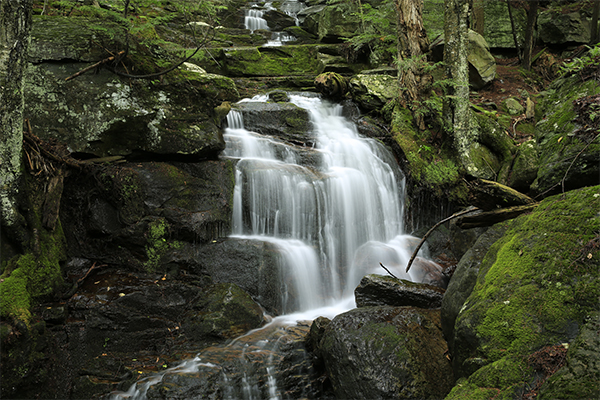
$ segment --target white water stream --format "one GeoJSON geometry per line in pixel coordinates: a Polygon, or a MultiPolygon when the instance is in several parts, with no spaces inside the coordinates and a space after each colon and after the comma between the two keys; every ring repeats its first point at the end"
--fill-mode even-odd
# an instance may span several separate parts
{"type": "MultiPolygon", "coordinates": [[[[286,315],[274,318],[264,332],[260,345],[250,339],[256,336],[254,331],[232,342],[229,346],[240,346],[242,354],[249,348],[263,347],[268,343],[276,346],[287,326],[321,316],[331,317],[355,307],[353,291],[366,273],[386,274],[379,265],[380,261],[398,277],[417,281],[403,271],[412,252],[411,237],[403,234],[404,178],[389,150],[376,140],[361,137],[352,123],[342,116],[342,106],[325,102],[313,95],[290,95],[291,102],[309,111],[313,129],[314,149],[288,144],[281,140],[250,131],[244,127],[243,114],[234,108],[229,115],[225,137],[227,145],[224,156],[237,159],[233,219],[233,237],[271,242],[280,250],[282,263],[280,268],[292,276],[294,299],[282,298],[286,315]],[[305,166],[304,159],[313,160],[305,166]]],[[[224,398],[281,398],[272,365],[267,365],[268,391],[260,390],[256,379],[245,375],[240,388],[234,390],[223,367],[222,380],[224,398]]],[[[112,398],[144,398],[148,387],[158,382],[168,373],[196,372],[200,369],[221,369],[212,359],[208,360],[201,353],[195,358],[133,386],[126,392],[114,392],[112,398]]],[[[411,272],[416,277],[423,275],[416,267],[411,272]]],[[[244,101],[267,101],[264,96],[244,101]]]]}

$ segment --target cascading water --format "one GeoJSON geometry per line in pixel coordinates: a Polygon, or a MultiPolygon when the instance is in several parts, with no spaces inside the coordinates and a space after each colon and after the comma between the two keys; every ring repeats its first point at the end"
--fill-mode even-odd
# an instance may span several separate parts
{"type": "MultiPolygon", "coordinates": [[[[245,28],[253,32],[256,30],[270,30],[267,22],[263,17],[266,11],[271,10],[275,10],[271,2],[263,2],[262,7],[264,8],[258,8],[258,4],[256,4],[251,8],[245,10],[244,22],[245,28]]],[[[297,13],[306,6],[296,0],[287,0],[280,4],[280,10],[296,20],[296,25],[298,25],[297,13]]],[[[270,40],[264,46],[280,46],[287,42],[295,40],[293,36],[284,32],[272,32],[270,40]]]]}
{"type": "MultiPolygon", "coordinates": [[[[221,349],[237,356],[237,367],[244,371],[233,374],[231,365],[222,365],[212,350],[205,350],[192,360],[135,385],[127,392],[114,393],[113,398],[144,398],[148,387],[162,380],[165,375],[189,371],[206,376],[219,375],[222,398],[281,399],[282,395],[277,385],[277,372],[273,370],[281,358],[275,352],[297,321],[314,319],[319,316],[331,317],[354,307],[353,291],[364,274],[375,272],[383,273],[378,263],[383,262],[398,277],[411,280],[411,276],[403,272],[410,256],[411,248],[409,236],[403,235],[403,175],[389,151],[377,141],[361,137],[355,126],[342,116],[342,106],[323,102],[316,96],[291,94],[291,102],[310,112],[316,146],[312,150],[244,128],[243,103],[229,113],[225,137],[227,145],[224,156],[237,159],[234,195],[233,237],[271,242],[279,249],[282,271],[291,276],[292,286],[285,293],[294,293],[294,298],[282,298],[286,315],[278,317],[265,327],[237,339],[221,349]],[[262,367],[253,366],[249,359],[261,359],[262,367]],[[252,375],[261,369],[262,378],[252,375]],[[306,151],[315,153],[306,158],[306,151]]],[[[266,101],[264,96],[244,101],[266,101]]]]}

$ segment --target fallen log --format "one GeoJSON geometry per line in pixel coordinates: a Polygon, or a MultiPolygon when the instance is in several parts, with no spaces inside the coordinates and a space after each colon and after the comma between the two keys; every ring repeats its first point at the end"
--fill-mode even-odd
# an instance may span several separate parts
{"type": "Polygon", "coordinates": [[[489,211],[485,211],[478,214],[459,217],[456,221],[456,225],[462,229],[468,229],[478,227],[490,226],[503,221],[514,218],[522,214],[533,210],[540,203],[536,203],[532,204],[522,205],[503,208],[489,211]]]}
{"type": "Polygon", "coordinates": [[[499,208],[510,207],[537,203],[534,199],[509,187],[496,182],[482,179],[477,179],[468,183],[469,190],[468,199],[470,204],[485,211],[493,210],[499,208]]]}

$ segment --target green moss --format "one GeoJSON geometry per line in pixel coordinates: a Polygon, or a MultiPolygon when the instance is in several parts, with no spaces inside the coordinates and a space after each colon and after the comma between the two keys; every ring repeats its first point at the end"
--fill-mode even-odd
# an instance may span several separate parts
{"type": "Polygon", "coordinates": [[[597,307],[597,294],[600,287],[600,271],[597,261],[600,257],[600,249],[592,244],[600,229],[600,186],[582,189],[546,199],[529,215],[516,219],[503,238],[494,244],[488,253],[496,255],[484,258],[476,285],[457,321],[457,326],[467,323],[474,329],[478,344],[471,352],[472,356],[482,357],[486,365],[469,377],[468,383],[480,388],[494,386],[508,396],[513,390],[512,386],[531,379],[531,371],[522,363],[530,354],[545,346],[567,342],[573,339],[574,327],[580,326],[588,314],[597,307]]]}
{"type": "Polygon", "coordinates": [[[147,272],[152,273],[157,271],[161,265],[161,261],[168,251],[172,249],[177,249],[183,246],[182,242],[171,240],[169,238],[169,234],[170,224],[163,218],[159,218],[149,223],[146,234],[147,246],[146,245],[147,260],[144,265],[147,272]]]}
{"type": "Polygon", "coordinates": [[[19,255],[13,258],[1,276],[0,289],[0,317],[8,317],[28,323],[31,317],[30,309],[35,299],[52,293],[56,287],[62,283],[60,261],[65,260],[65,245],[63,231],[59,228],[54,232],[48,232],[43,228],[38,231],[40,236],[40,246],[39,253],[31,251],[23,255],[19,255]]]}
{"type": "Polygon", "coordinates": [[[500,390],[496,388],[492,388],[480,387],[463,379],[464,380],[459,380],[452,390],[445,398],[445,400],[484,400],[495,399],[500,394],[500,390]]]}
{"type": "Polygon", "coordinates": [[[466,199],[467,190],[461,178],[461,172],[454,159],[451,151],[444,148],[440,149],[431,144],[433,140],[433,133],[428,130],[420,132],[414,128],[412,115],[408,109],[396,106],[392,112],[392,135],[401,148],[409,164],[409,173],[418,185],[423,185],[430,188],[439,196],[449,196],[451,200],[461,203],[466,199]]]}

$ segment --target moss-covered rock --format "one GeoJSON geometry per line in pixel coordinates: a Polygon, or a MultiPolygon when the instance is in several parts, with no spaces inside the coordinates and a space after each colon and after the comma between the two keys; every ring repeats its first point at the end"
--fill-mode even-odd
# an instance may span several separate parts
{"type": "Polygon", "coordinates": [[[539,167],[539,162],[538,147],[535,138],[522,143],[517,147],[515,156],[509,174],[507,184],[511,187],[523,193],[527,193],[530,186],[536,178],[539,167]]]}
{"type": "Polygon", "coordinates": [[[339,1],[336,1],[325,4],[317,5],[309,7],[301,11],[298,16],[302,22],[300,26],[307,31],[317,36],[322,41],[326,42],[339,41],[343,38],[348,38],[354,36],[359,32],[360,24],[360,18],[358,14],[358,4],[353,2],[339,1]]]}
{"type": "Polygon", "coordinates": [[[94,63],[110,56],[106,49],[125,49],[126,27],[117,21],[87,17],[61,16],[48,16],[36,15],[33,19],[32,37],[28,57],[30,62],[58,61],[67,60],[78,62],[90,62],[94,63]]]}
{"type": "Polygon", "coordinates": [[[539,37],[544,43],[552,45],[579,43],[590,43],[591,25],[584,10],[569,13],[565,13],[558,10],[549,10],[540,12],[537,23],[539,31],[539,37]]]}
{"type": "Polygon", "coordinates": [[[174,159],[181,158],[203,159],[214,158],[224,147],[222,133],[213,120],[213,109],[223,101],[238,101],[239,95],[232,80],[223,76],[186,71],[170,76],[163,82],[136,82],[131,85],[106,71],[67,82],[63,79],[81,68],[80,64],[42,64],[30,66],[26,83],[25,108],[34,132],[44,139],[55,139],[68,144],[71,151],[98,157],[114,155],[130,156],[134,155],[153,154],[174,159]],[[199,97],[209,101],[198,102],[199,97]]]}
{"type": "Polygon", "coordinates": [[[537,194],[550,194],[559,192],[562,188],[562,180],[566,190],[597,184],[600,173],[600,143],[594,132],[587,132],[580,122],[591,118],[591,112],[588,108],[586,115],[579,116],[574,105],[575,100],[600,93],[600,86],[594,79],[583,83],[578,76],[572,76],[558,79],[551,84],[547,91],[543,92],[540,110],[543,114],[543,119],[536,124],[536,138],[539,148],[539,169],[536,178],[531,187],[532,191],[537,194]]]}
{"type": "MultiPolygon", "coordinates": [[[[597,233],[600,226],[600,187],[596,186],[573,191],[546,199],[529,215],[519,217],[509,223],[507,232],[490,249],[481,263],[474,288],[460,309],[454,328],[453,364],[456,375],[469,378],[457,384],[448,398],[477,398],[484,393],[495,392],[504,397],[515,397],[534,386],[536,378],[533,367],[526,362],[529,356],[544,347],[562,343],[573,343],[583,331],[582,326],[596,312],[597,294],[600,289],[599,249],[597,245],[597,233]]],[[[579,386],[590,387],[589,379],[596,375],[574,374],[579,386]]]]}
{"type": "Polygon", "coordinates": [[[232,77],[257,76],[318,75],[324,67],[318,57],[318,51],[316,46],[310,45],[289,45],[282,47],[262,47],[236,48],[224,49],[219,54],[219,60],[223,65],[223,73],[232,77]]]}
{"type": "Polygon", "coordinates": [[[441,335],[439,316],[439,310],[430,310],[408,307],[377,306],[358,308],[336,316],[326,327],[318,347],[318,352],[322,358],[336,397],[348,399],[383,398],[410,399],[438,399],[443,397],[454,383],[450,363],[444,355],[446,344],[441,335]]]}
{"type": "Polygon", "coordinates": [[[362,108],[368,111],[379,110],[389,101],[398,97],[399,90],[397,78],[386,74],[379,75],[373,74],[360,74],[352,77],[349,83],[350,92],[354,101],[358,103],[362,108]]]}

